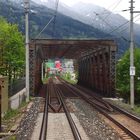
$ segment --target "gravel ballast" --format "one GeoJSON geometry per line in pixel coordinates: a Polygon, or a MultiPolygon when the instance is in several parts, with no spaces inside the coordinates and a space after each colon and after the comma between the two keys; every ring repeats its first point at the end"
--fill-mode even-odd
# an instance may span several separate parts
{"type": "Polygon", "coordinates": [[[34,128],[38,114],[39,110],[39,106],[41,99],[42,98],[35,98],[35,99],[32,105],[29,110],[25,113],[24,117],[20,123],[17,133],[17,140],[26,140],[30,139],[31,136],[34,129],[34,128]]]}
{"type": "Polygon", "coordinates": [[[84,129],[86,133],[89,137],[90,140],[121,140],[121,139],[117,133],[116,133],[114,129],[113,129],[108,125],[105,122],[100,116],[98,112],[92,107],[84,101],[79,99],[67,99],[67,101],[66,101],[69,107],[70,105],[73,110],[74,114],[76,115],[84,129]]]}

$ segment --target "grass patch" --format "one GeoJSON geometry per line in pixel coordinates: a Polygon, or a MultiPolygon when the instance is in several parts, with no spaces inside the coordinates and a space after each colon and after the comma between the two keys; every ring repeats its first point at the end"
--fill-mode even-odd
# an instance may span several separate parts
{"type": "MultiPolygon", "coordinates": [[[[22,103],[19,107],[18,109],[9,109],[2,119],[2,124],[7,127],[5,128],[4,132],[8,132],[12,127],[15,123],[17,119],[21,117],[22,113],[22,111],[23,113],[25,109],[28,104],[28,103],[24,101],[23,103],[22,101],[22,103]]],[[[11,136],[11,138],[10,136],[8,140],[15,140],[16,139],[15,136],[11,136]]]]}
{"type": "Polygon", "coordinates": [[[140,105],[136,105],[138,106],[135,106],[134,111],[135,112],[140,115],[140,105]]]}
{"type": "Polygon", "coordinates": [[[77,80],[72,80],[66,77],[62,76],[61,78],[66,81],[72,84],[77,84],[77,80]]]}
{"type": "Polygon", "coordinates": [[[9,120],[17,116],[21,113],[22,108],[26,107],[28,104],[25,100],[24,102],[22,102],[18,109],[9,109],[6,113],[3,118],[3,120],[9,120]]]}
{"type": "MultiPolygon", "coordinates": [[[[19,109],[20,109],[28,105],[28,102],[24,101],[23,101],[19,107],[19,109]]],[[[30,99],[31,101],[31,98],[30,99]]]]}
{"type": "Polygon", "coordinates": [[[49,77],[48,77],[46,78],[45,78],[42,80],[43,84],[47,84],[48,82],[49,77]]]}
{"type": "Polygon", "coordinates": [[[11,136],[7,139],[10,140],[17,140],[16,136],[11,136]]]}
{"type": "Polygon", "coordinates": [[[14,117],[18,115],[20,112],[18,109],[14,110],[13,109],[9,109],[3,118],[3,120],[9,120],[14,117]]]}
{"type": "Polygon", "coordinates": [[[115,105],[119,106],[119,107],[124,109],[125,110],[126,110],[131,113],[139,117],[140,117],[140,104],[135,104],[135,105],[134,109],[131,109],[131,105],[127,103],[125,103],[121,101],[114,101],[107,99],[107,101],[108,101],[115,105]]]}

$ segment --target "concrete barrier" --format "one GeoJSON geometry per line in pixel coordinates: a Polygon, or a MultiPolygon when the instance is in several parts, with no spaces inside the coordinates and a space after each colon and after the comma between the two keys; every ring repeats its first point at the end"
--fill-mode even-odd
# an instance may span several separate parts
{"type": "Polygon", "coordinates": [[[17,109],[26,98],[26,89],[25,88],[19,92],[11,97],[9,99],[9,105],[11,109],[17,109]]]}

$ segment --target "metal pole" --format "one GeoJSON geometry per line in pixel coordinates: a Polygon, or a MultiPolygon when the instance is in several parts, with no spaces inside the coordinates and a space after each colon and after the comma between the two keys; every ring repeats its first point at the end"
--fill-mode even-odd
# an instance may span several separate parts
{"type": "Polygon", "coordinates": [[[43,82],[44,72],[44,62],[42,62],[42,74],[41,72],[42,76],[42,80],[43,82]]]}
{"type": "Polygon", "coordinates": [[[25,33],[26,41],[25,39],[26,49],[26,102],[30,101],[29,100],[29,25],[28,21],[29,7],[29,0],[24,0],[25,8],[25,33]]]}
{"type": "Polygon", "coordinates": [[[135,73],[134,60],[134,41],[133,26],[133,7],[134,9],[133,5],[134,1],[132,0],[129,2],[131,3],[130,12],[130,102],[132,110],[134,107],[134,77],[135,73]]]}
{"type": "Polygon", "coordinates": [[[1,116],[2,112],[1,109],[2,105],[1,107],[2,101],[1,97],[2,91],[2,86],[0,84],[0,133],[2,131],[1,126],[1,116]]]}

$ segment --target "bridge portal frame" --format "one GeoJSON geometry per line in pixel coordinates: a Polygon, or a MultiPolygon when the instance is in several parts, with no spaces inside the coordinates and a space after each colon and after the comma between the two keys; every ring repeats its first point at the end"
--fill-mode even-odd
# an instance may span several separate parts
{"type": "Polygon", "coordinates": [[[104,96],[109,97],[113,97],[115,96],[116,80],[116,53],[117,47],[116,43],[112,40],[64,40],[40,39],[30,40],[29,55],[29,59],[30,65],[29,69],[30,83],[30,95],[37,95],[40,87],[42,85],[41,76],[41,65],[44,60],[57,57],[57,58],[61,58],[63,57],[71,59],[76,59],[78,64],[78,74],[79,72],[78,80],[78,84],[81,84],[91,88],[95,91],[100,93],[104,96]]]}

